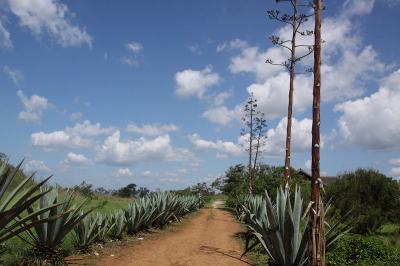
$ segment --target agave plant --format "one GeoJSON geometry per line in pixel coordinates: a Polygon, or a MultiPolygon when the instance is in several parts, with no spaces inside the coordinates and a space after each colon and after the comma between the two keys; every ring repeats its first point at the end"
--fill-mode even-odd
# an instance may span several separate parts
{"type": "Polygon", "coordinates": [[[112,227],[110,230],[110,236],[114,239],[122,239],[124,233],[127,225],[127,223],[124,211],[122,210],[117,210],[113,212],[110,217],[110,223],[112,227]]]}
{"type": "Polygon", "coordinates": [[[129,235],[135,234],[144,229],[148,228],[158,216],[156,212],[156,208],[152,205],[150,200],[147,198],[141,198],[129,204],[127,210],[125,210],[125,215],[127,223],[127,231],[129,235]]]}
{"type": "Polygon", "coordinates": [[[163,227],[171,221],[174,220],[178,220],[177,213],[179,213],[182,207],[180,203],[175,195],[169,192],[161,192],[163,193],[158,193],[152,196],[153,206],[154,206],[156,210],[155,211],[159,214],[157,218],[153,223],[154,226],[162,228],[163,227]]]}
{"type": "MultiPolygon", "coordinates": [[[[259,196],[252,196],[247,198],[242,205],[244,213],[244,220],[257,239],[262,245],[272,260],[278,265],[305,265],[308,259],[306,255],[307,253],[309,241],[309,232],[308,215],[310,208],[310,203],[303,213],[303,200],[301,196],[300,188],[296,187],[293,206],[292,206],[288,189],[278,189],[276,199],[276,205],[273,204],[267,192],[265,193],[265,197],[259,196]]],[[[342,219],[331,226],[326,222],[327,229],[325,233],[326,245],[326,249],[329,250],[334,242],[351,230],[351,221],[346,221],[346,216],[342,219]]],[[[329,202],[323,216],[332,208],[329,202]]],[[[254,243],[250,248],[246,248],[246,253],[258,243],[254,243]]],[[[246,247],[249,245],[247,241],[246,247]]]]}
{"type": "Polygon", "coordinates": [[[82,211],[84,205],[86,201],[82,202],[78,205],[73,204],[74,198],[72,191],[66,191],[64,197],[60,197],[58,189],[52,189],[49,193],[40,199],[38,206],[32,206],[27,209],[33,223],[49,217],[56,217],[45,223],[37,224],[33,225],[33,230],[27,230],[29,238],[23,238],[27,243],[31,244],[40,255],[46,256],[55,254],[57,248],[62,242],[66,235],[88,215],[93,209],[82,211]],[[39,215],[34,215],[36,208],[42,209],[47,207],[51,206],[47,212],[42,213],[39,215]]]}
{"type": "MultiPolygon", "coordinates": [[[[86,251],[88,250],[89,246],[97,240],[100,233],[101,226],[100,228],[99,223],[100,216],[96,215],[91,215],[84,218],[76,225],[74,229],[76,237],[76,246],[79,250],[86,251]]],[[[81,211],[80,215],[83,215],[83,212],[81,211]]]]}
{"type": "Polygon", "coordinates": [[[96,215],[98,231],[97,237],[95,241],[105,243],[111,230],[112,230],[115,225],[116,224],[111,224],[111,223],[107,216],[104,215],[100,213],[96,213],[96,215]]]}
{"type": "Polygon", "coordinates": [[[0,247],[0,254],[5,241],[29,229],[34,226],[46,221],[47,220],[31,220],[31,218],[44,213],[48,211],[51,206],[37,209],[36,211],[24,216],[23,215],[30,206],[50,191],[45,189],[41,190],[40,189],[49,179],[49,177],[38,183],[32,183],[34,175],[25,178],[13,189],[11,189],[10,185],[19,172],[22,162],[14,168],[12,168],[2,161],[0,167],[0,247]]]}
{"type": "Polygon", "coordinates": [[[246,214],[246,221],[251,231],[255,235],[266,251],[271,259],[278,265],[304,265],[307,261],[306,255],[308,246],[309,234],[308,218],[307,211],[303,214],[303,201],[301,197],[300,189],[296,187],[293,208],[290,200],[290,196],[288,190],[278,189],[276,200],[276,205],[274,206],[267,192],[265,198],[259,197],[253,197],[248,200],[247,206],[242,206],[246,214]]]}

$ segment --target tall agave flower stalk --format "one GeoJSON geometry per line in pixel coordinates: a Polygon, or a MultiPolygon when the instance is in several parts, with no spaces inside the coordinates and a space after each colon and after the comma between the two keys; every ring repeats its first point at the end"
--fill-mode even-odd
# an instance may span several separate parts
{"type": "Polygon", "coordinates": [[[62,198],[57,189],[52,189],[50,192],[40,199],[39,204],[29,207],[27,210],[31,218],[32,223],[36,223],[32,230],[28,230],[28,238],[22,238],[34,247],[38,254],[45,258],[48,256],[52,256],[57,253],[57,248],[62,242],[66,235],[72,231],[76,225],[78,225],[93,209],[82,211],[84,205],[87,201],[83,201],[78,206],[73,203],[74,199],[73,192],[68,190],[62,198]],[[49,207],[49,211],[36,215],[35,209],[41,209],[49,207]],[[36,222],[49,217],[54,217],[54,218],[44,223],[38,224],[36,222]]]}
{"type": "Polygon", "coordinates": [[[0,167],[0,253],[4,252],[3,243],[7,240],[29,229],[34,226],[38,226],[39,224],[48,221],[44,219],[40,220],[31,220],[31,218],[44,213],[48,211],[53,206],[46,206],[38,209],[34,212],[24,215],[30,206],[50,192],[46,189],[40,190],[49,179],[49,177],[38,183],[31,183],[33,179],[34,175],[25,178],[13,189],[11,189],[10,185],[20,170],[22,162],[14,168],[9,167],[6,163],[1,162],[0,167]]]}

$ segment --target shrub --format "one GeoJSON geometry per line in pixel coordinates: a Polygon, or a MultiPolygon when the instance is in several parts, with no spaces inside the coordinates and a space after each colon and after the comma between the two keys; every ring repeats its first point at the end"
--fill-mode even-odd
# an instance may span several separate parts
{"type": "Polygon", "coordinates": [[[368,266],[372,265],[377,266],[396,266],[400,265],[400,251],[390,246],[384,244],[382,240],[376,237],[357,235],[346,235],[335,243],[333,249],[327,253],[327,265],[330,266],[336,265],[341,266],[341,265],[352,266],[368,266]]]}
{"type": "Polygon", "coordinates": [[[354,172],[350,172],[345,174],[336,182],[327,187],[327,197],[335,199],[334,204],[339,211],[340,215],[343,215],[351,210],[351,217],[355,220],[353,232],[365,234],[378,228],[385,223],[395,223],[400,221],[400,190],[399,183],[384,175],[375,170],[358,169],[354,172]]]}
{"type": "MultiPolygon", "coordinates": [[[[232,167],[231,167],[226,171],[225,176],[222,180],[218,179],[218,187],[224,194],[228,196],[226,203],[226,205],[233,208],[236,207],[237,199],[242,197],[247,194],[247,171],[245,166],[241,165],[237,165],[232,167]]],[[[258,195],[264,195],[266,190],[271,197],[275,198],[277,192],[276,188],[285,185],[283,177],[284,167],[277,167],[261,164],[257,166],[257,167],[254,173],[253,180],[253,194],[258,195]]],[[[310,184],[309,180],[305,180],[295,169],[291,168],[291,176],[292,180],[290,184],[293,191],[296,185],[297,186],[301,187],[302,195],[305,202],[309,202],[310,196],[310,184]]],[[[294,200],[293,195],[292,196],[292,200],[294,200]]]]}

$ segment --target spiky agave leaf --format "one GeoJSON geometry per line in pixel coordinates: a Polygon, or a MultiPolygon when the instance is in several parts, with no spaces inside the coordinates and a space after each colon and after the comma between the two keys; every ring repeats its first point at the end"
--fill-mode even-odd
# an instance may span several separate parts
{"type": "Polygon", "coordinates": [[[246,213],[246,221],[250,229],[257,238],[273,261],[280,265],[303,265],[306,261],[306,256],[308,240],[308,215],[302,215],[303,203],[301,196],[300,189],[296,187],[295,194],[295,200],[292,207],[290,199],[289,191],[281,188],[277,190],[276,205],[273,204],[267,192],[264,198],[256,197],[249,199],[248,206],[242,206],[246,213]]]}
{"type": "Polygon", "coordinates": [[[151,225],[152,221],[149,217],[153,217],[153,213],[155,212],[155,208],[152,205],[148,204],[148,199],[143,198],[129,204],[127,210],[125,210],[125,215],[127,223],[127,230],[128,234],[135,234],[151,225]]]}
{"type": "Polygon", "coordinates": [[[31,229],[27,231],[28,233],[29,239],[24,239],[29,243],[35,247],[38,251],[43,253],[52,252],[61,244],[66,235],[90,213],[93,209],[83,211],[83,206],[88,201],[84,200],[78,205],[73,204],[74,197],[72,191],[67,191],[62,199],[58,190],[53,188],[50,192],[39,200],[39,204],[26,209],[31,216],[31,221],[35,222],[52,217],[57,217],[45,223],[37,224],[31,229]],[[45,207],[49,207],[48,211],[35,216],[35,209],[47,208],[45,207]]]}
{"type": "Polygon", "coordinates": [[[112,229],[110,231],[110,236],[115,239],[122,239],[124,233],[127,225],[127,223],[124,211],[122,210],[116,210],[111,214],[110,219],[110,224],[112,225],[112,229]]]}
{"type": "MultiPolygon", "coordinates": [[[[100,216],[96,215],[89,215],[82,219],[74,228],[76,239],[76,246],[79,250],[86,251],[87,251],[90,245],[96,241],[100,232],[101,227],[100,227],[98,221],[99,223],[100,216]]],[[[83,213],[81,210],[81,215],[83,215],[83,213]]]]}
{"type": "Polygon", "coordinates": [[[107,216],[97,212],[96,214],[97,220],[98,234],[96,240],[97,241],[102,242],[104,243],[107,239],[110,232],[113,228],[115,225],[116,224],[111,224],[110,220],[107,216]]]}
{"type": "MultiPolygon", "coordinates": [[[[31,184],[34,177],[34,175],[25,178],[13,189],[11,189],[10,185],[19,172],[23,161],[22,161],[13,169],[4,162],[0,162],[0,244],[0,249],[4,242],[9,239],[16,236],[32,227],[41,223],[46,222],[46,220],[36,221],[31,221],[30,216],[23,215],[30,206],[50,191],[48,190],[39,190],[51,177],[46,178],[40,182],[31,184]]],[[[46,208],[37,209],[34,215],[39,215],[45,212],[50,208],[46,208]]]]}

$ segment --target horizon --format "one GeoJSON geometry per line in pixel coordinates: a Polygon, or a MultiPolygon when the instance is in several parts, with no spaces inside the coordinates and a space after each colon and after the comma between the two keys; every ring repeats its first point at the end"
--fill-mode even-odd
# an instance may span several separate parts
{"type": "MultiPolygon", "coordinates": [[[[97,187],[115,189],[134,182],[138,186],[164,190],[185,188],[200,182],[211,182],[235,164],[247,164],[240,137],[242,105],[252,92],[268,120],[267,140],[261,163],[277,166],[284,165],[284,149],[289,75],[284,69],[266,64],[267,57],[279,60],[286,57],[286,53],[272,45],[267,37],[273,34],[284,35],[284,26],[267,19],[266,10],[280,9],[284,6],[271,1],[168,1],[134,1],[108,5],[106,1],[61,1],[57,0],[35,1],[10,0],[0,2],[0,51],[2,58],[0,78],[3,129],[0,134],[0,151],[9,156],[13,164],[25,158],[24,171],[37,171],[37,177],[53,175],[52,182],[65,186],[77,185],[84,181],[97,187]]],[[[323,145],[321,151],[321,174],[330,176],[362,167],[375,169],[398,180],[400,176],[400,70],[397,46],[400,37],[393,32],[399,22],[400,0],[348,0],[342,2],[326,1],[327,8],[323,15],[323,44],[321,131],[323,145]]],[[[309,72],[296,75],[294,105],[292,167],[309,171],[311,155],[311,118],[312,76],[309,72]]],[[[304,60],[305,67],[311,58],[304,60]]]]}

